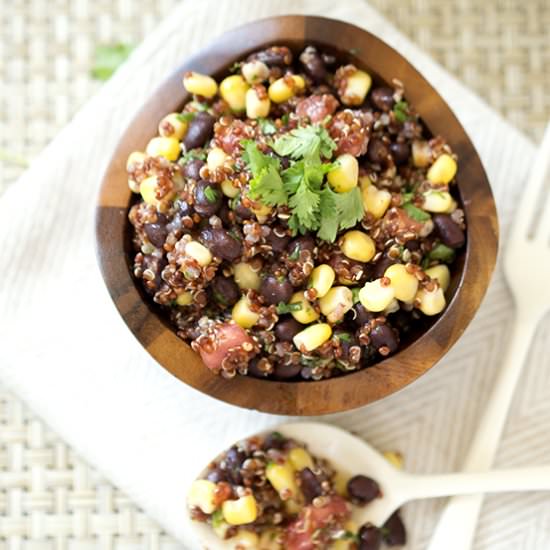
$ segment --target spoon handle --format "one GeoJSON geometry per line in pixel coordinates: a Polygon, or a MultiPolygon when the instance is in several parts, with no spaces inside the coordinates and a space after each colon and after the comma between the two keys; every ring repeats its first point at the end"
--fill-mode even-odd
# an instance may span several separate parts
{"type": "Polygon", "coordinates": [[[488,472],[470,473],[456,473],[436,475],[405,475],[402,494],[405,501],[418,499],[471,494],[508,492],[517,491],[535,491],[550,490],[550,466],[539,466],[526,468],[502,470],[496,470],[488,472]]]}

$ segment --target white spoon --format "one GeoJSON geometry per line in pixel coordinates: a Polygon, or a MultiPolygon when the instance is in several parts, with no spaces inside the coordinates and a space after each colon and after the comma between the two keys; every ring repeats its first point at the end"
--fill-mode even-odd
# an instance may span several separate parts
{"type": "MultiPolygon", "coordinates": [[[[383,496],[362,507],[353,506],[352,518],[358,526],[368,522],[381,527],[392,513],[408,501],[429,498],[490,492],[550,490],[550,466],[546,466],[478,473],[456,473],[436,475],[416,475],[396,470],[382,455],[361,439],[340,428],[327,424],[311,422],[297,422],[277,426],[263,432],[265,434],[276,431],[287,437],[304,443],[313,455],[329,460],[336,470],[350,476],[362,474],[377,480],[383,496]]],[[[189,520],[192,529],[203,545],[210,550],[230,550],[235,546],[229,541],[221,541],[207,524],[189,520]]]]}

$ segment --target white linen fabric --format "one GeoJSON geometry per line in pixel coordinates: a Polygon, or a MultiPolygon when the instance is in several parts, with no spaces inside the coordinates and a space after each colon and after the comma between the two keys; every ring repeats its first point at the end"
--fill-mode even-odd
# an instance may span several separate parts
{"type": "MultiPolygon", "coordinates": [[[[503,231],[514,212],[514,204],[525,182],[535,146],[413,45],[365,3],[358,0],[186,1],[178,4],[169,18],[138,48],[123,67],[79,113],[0,201],[0,221],[2,280],[0,287],[0,379],[23,399],[86,458],[129,495],[189,549],[198,547],[184,520],[185,487],[211,457],[235,440],[285,419],[239,409],[199,394],[165,372],[140,346],[123,323],[108,296],[96,264],[93,231],[94,208],[101,176],[121,133],[146,98],[181,61],[228,28],[257,18],[286,13],[310,13],[343,19],[367,28],[401,52],[431,81],[455,111],[479,150],[497,198],[503,231]]],[[[322,420],[353,430],[381,449],[399,449],[405,456],[407,469],[421,474],[458,469],[500,362],[514,309],[499,270],[481,309],[462,339],[438,366],[413,385],[379,403],[352,412],[328,416],[322,420]]],[[[550,421],[548,342],[550,324],[543,324],[515,399],[497,462],[508,467],[549,462],[550,444],[546,429],[550,421]]],[[[550,499],[544,493],[488,497],[481,517],[475,549],[547,549],[550,538],[550,499]]],[[[440,500],[408,504],[403,511],[409,528],[409,549],[424,549],[444,502],[440,500]]]]}

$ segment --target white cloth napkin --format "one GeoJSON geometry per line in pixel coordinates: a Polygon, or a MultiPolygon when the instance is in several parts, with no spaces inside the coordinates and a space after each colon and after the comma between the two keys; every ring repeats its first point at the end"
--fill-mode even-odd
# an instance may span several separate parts
{"type": "MultiPolygon", "coordinates": [[[[326,0],[228,1],[203,0],[178,4],[169,18],[138,48],[124,67],[98,93],[0,201],[0,222],[2,279],[0,285],[0,377],[76,449],[190,549],[198,546],[183,523],[185,486],[212,456],[236,439],[284,419],[234,408],[195,392],[169,375],[145,353],[120,319],[108,297],[96,265],[93,235],[93,216],[98,185],[105,166],[124,127],[153,89],[186,57],[226,29],[255,18],[284,13],[313,13],[342,19],[364,26],[404,54],[437,88],[457,114],[478,148],[497,196],[504,228],[526,177],[534,151],[532,144],[407,40],[365,3],[358,0],[326,0]]],[[[413,472],[449,471],[459,466],[496,371],[506,340],[508,321],[515,313],[499,272],[479,314],[462,339],[436,368],[405,390],[367,408],[323,419],[358,432],[381,449],[399,449],[406,456],[406,467],[413,472]]],[[[497,463],[510,466],[549,462],[550,440],[546,435],[550,417],[548,354],[548,328],[545,324],[519,388],[497,463]]],[[[476,549],[544,549],[550,539],[550,507],[546,494],[488,497],[477,535],[476,549]]],[[[443,504],[442,500],[410,504],[404,508],[409,530],[409,549],[423,549],[443,504]]]]}

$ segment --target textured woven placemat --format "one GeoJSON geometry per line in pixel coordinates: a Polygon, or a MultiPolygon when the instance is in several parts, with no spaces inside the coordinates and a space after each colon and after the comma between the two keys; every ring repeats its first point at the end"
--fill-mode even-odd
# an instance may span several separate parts
{"type": "MultiPolygon", "coordinates": [[[[49,141],[99,85],[88,77],[95,44],[119,41],[136,44],[170,9],[174,2],[166,0],[11,0],[2,4],[0,52],[0,148],[30,159],[49,141]]],[[[15,548],[35,549],[152,548],[177,547],[122,494],[79,459],[14,397],[0,388],[0,550],[15,548]]],[[[538,135],[550,113],[550,95],[544,93],[550,82],[550,47],[546,32],[550,22],[550,6],[544,0],[525,2],[477,2],[464,0],[450,4],[432,0],[402,0],[395,2],[372,0],[373,4],[403,31],[515,123],[534,137],[538,135]]],[[[23,168],[15,164],[1,163],[0,190],[16,178],[23,168]]]]}

